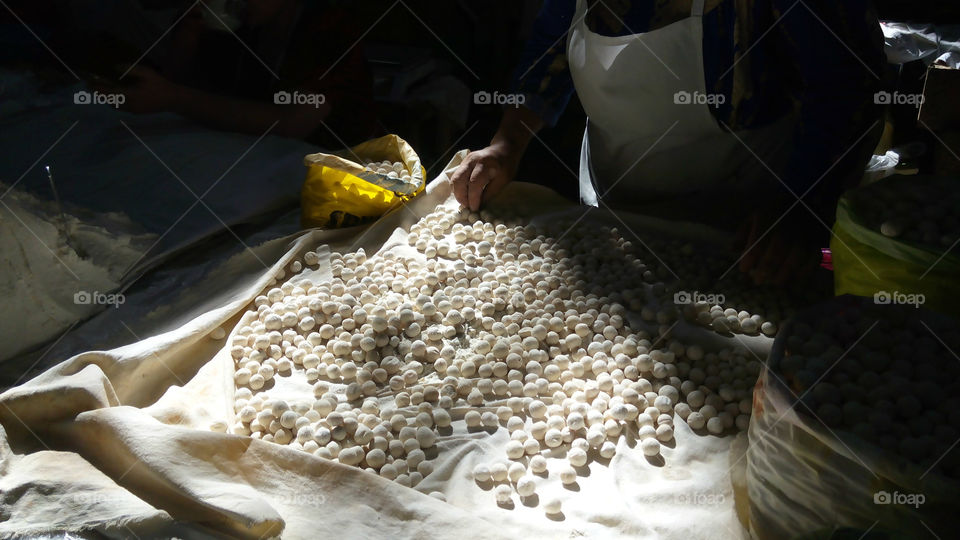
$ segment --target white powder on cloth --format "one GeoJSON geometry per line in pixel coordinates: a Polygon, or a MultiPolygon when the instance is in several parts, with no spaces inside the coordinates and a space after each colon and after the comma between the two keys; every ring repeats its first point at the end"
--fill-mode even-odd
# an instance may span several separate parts
{"type": "Polygon", "coordinates": [[[41,200],[26,192],[0,184],[0,193],[6,193],[0,200],[0,293],[6,304],[0,315],[0,362],[51,339],[74,323],[106,307],[122,302],[121,297],[109,294],[120,286],[123,274],[152,245],[155,235],[143,233],[127,216],[117,213],[99,214],[73,207],[65,208],[65,220],[61,221],[59,210],[54,202],[41,200]],[[62,231],[63,226],[70,233],[69,243],[62,231]]]}

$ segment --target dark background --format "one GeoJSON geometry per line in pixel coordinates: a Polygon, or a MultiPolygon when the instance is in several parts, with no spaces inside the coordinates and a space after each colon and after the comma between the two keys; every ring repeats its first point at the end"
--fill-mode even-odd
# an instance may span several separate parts
{"type": "MultiPolygon", "coordinates": [[[[365,37],[367,55],[377,80],[378,114],[383,132],[397,133],[412,143],[427,166],[429,177],[435,176],[457,148],[482,148],[487,144],[499,121],[500,109],[494,106],[471,106],[465,123],[453,122],[429,104],[412,99],[389,97],[390,76],[405,63],[412,65],[429,60],[431,66],[428,77],[453,76],[472,91],[507,91],[511,76],[540,5],[541,0],[406,0],[398,6],[394,0],[336,1],[337,6],[352,13],[359,28],[372,28],[365,37]],[[382,51],[390,51],[389,59],[384,59],[382,51]]],[[[59,67],[50,54],[24,27],[23,22],[59,55],[68,55],[57,42],[57,27],[71,23],[58,17],[57,1],[6,1],[0,7],[0,63],[43,66],[56,71],[59,67]]],[[[532,144],[523,162],[519,176],[523,179],[537,179],[572,199],[576,197],[576,173],[585,116],[575,97],[555,128],[542,132],[532,144]]],[[[945,24],[960,22],[960,3],[910,0],[876,0],[881,19],[945,24]]],[[[172,0],[141,0],[144,5],[156,6],[170,5],[172,0]]],[[[914,80],[911,67],[907,66],[907,79],[914,80]]],[[[901,79],[901,71],[890,75],[894,79],[901,79]]],[[[918,80],[924,75],[920,68],[918,80]]]]}

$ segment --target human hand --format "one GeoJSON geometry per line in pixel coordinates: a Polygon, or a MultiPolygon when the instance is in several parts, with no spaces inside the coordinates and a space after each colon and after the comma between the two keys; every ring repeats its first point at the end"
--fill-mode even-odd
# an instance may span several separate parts
{"type": "Polygon", "coordinates": [[[455,197],[461,205],[473,211],[479,210],[480,206],[498,193],[509,182],[513,179],[516,173],[522,153],[512,149],[509,144],[501,142],[492,144],[485,148],[469,153],[453,174],[451,180],[455,197]]]}

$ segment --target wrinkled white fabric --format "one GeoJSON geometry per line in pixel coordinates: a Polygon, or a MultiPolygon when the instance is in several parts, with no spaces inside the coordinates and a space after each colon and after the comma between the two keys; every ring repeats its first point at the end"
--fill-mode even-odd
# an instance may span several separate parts
{"type": "MultiPolygon", "coordinates": [[[[160,537],[186,522],[194,532],[210,532],[243,538],[315,538],[334,532],[339,538],[433,538],[442,535],[457,538],[743,538],[746,533],[735,509],[742,506],[730,477],[742,476],[742,450],[731,452],[732,437],[696,435],[681,421],[676,422],[676,437],[657,458],[645,458],[634,439],[621,438],[615,458],[590,463],[572,488],[561,486],[556,470],[566,462],[562,452],[547,451],[550,475],[538,483],[536,497],[499,507],[489,486],[479,487],[469,476],[475,464],[506,460],[503,447],[509,438],[503,427],[491,434],[465,428],[462,410],[454,409],[452,429],[442,431],[435,450],[427,452],[436,469],[414,489],[294,449],[241,436],[210,432],[207,426],[218,418],[233,423],[233,362],[223,342],[210,339],[209,333],[220,326],[231,332],[254,297],[271,284],[271,276],[307,251],[325,244],[331,250],[365,249],[369,255],[406,245],[406,227],[441,204],[456,205],[445,176],[430,185],[426,194],[365,230],[311,231],[289,238],[289,248],[255,284],[239,287],[232,299],[177,329],[111,351],[83,353],[59,364],[38,377],[0,395],[0,423],[5,430],[0,451],[0,536],[11,537],[23,532],[96,531],[109,537],[160,537]],[[548,496],[563,499],[562,516],[546,516],[541,505],[548,496]],[[425,495],[433,491],[443,492],[446,503],[425,495]]],[[[580,215],[584,209],[571,206],[546,188],[516,182],[494,203],[537,220],[580,215]]],[[[279,378],[270,395],[290,399],[313,397],[303,374],[279,378]]],[[[618,216],[633,229],[692,236],[692,228],[633,216],[618,216]]],[[[726,339],[680,323],[673,333],[704,342],[726,339]]],[[[759,354],[765,354],[769,339],[740,337],[759,354]]],[[[592,210],[590,219],[611,219],[611,215],[592,210]]],[[[330,279],[323,270],[312,280],[330,279]]]]}

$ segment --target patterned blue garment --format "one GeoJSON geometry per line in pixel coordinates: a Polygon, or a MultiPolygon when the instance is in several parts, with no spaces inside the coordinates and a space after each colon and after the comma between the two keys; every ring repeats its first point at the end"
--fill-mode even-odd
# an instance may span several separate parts
{"type": "MultiPolygon", "coordinates": [[[[734,131],[756,128],[773,123],[792,111],[799,119],[792,156],[781,177],[798,196],[824,175],[880,117],[872,95],[880,88],[884,62],[882,34],[871,0],[707,0],[703,20],[703,51],[707,92],[726,96],[724,104],[710,109],[717,120],[734,131]]],[[[545,0],[514,78],[513,91],[526,94],[526,105],[543,118],[547,125],[554,125],[575,90],[566,60],[566,36],[575,13],[576,0],[545,0]]],[[[589,0],[586,22],[591,31],[604,36],[621,36],[648,32],[689,16],[692,0],[589,0]]]]}

